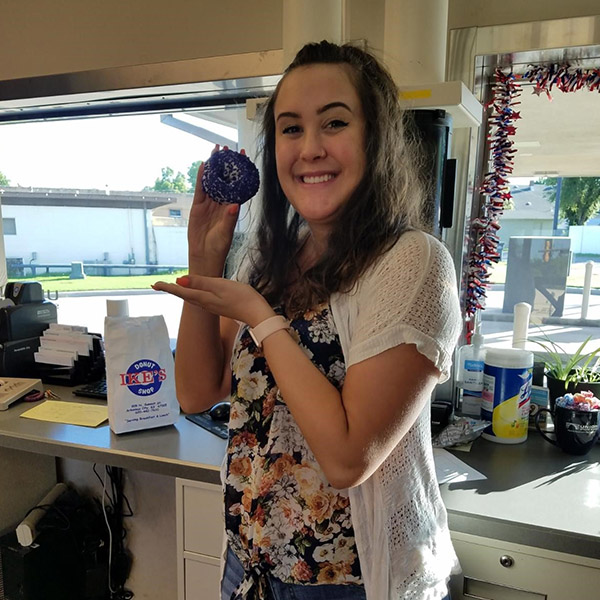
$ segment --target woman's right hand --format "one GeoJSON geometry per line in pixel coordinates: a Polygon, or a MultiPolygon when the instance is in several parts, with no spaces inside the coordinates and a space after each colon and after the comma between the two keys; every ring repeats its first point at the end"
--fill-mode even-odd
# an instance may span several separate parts
{"type": "MultiPolygon", "coordinates": [[[[220,204],[214,201],[203,191],[201,181],[204,170],[203,163],[198,171],[194,196],[190,213],[188,227],[188,238],[189,272],[196,275],[221,276],[223,271],[225,261],[233,240],[233,235],[239,212],[239,204],[220,204]]],[[[218,144],[212,153],[219,151],[218,144]]]]}

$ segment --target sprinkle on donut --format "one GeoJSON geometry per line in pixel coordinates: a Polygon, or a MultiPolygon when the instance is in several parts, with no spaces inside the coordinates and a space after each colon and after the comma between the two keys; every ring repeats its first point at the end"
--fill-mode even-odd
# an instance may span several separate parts
{"type": "Polygon", "coordinates": [[[221,204],[243,204],[255,195],[259,189],[260,179],[258,169],[246,155],[228,149],[224,149],[214,153],[204,164],[204,171],[201,181],[203,191],[215,201],[221,204]]]}

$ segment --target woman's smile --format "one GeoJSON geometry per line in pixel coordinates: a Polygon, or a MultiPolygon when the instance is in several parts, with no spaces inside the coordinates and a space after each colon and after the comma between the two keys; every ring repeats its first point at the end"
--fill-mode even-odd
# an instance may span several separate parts
{"type": "Polygon", "coordinates": [[[313,174],[301,175],[299,178],[302,183],[312,185],[326,183],[332,181],[337,175],[330,173],[325,174],[313,174]]]}

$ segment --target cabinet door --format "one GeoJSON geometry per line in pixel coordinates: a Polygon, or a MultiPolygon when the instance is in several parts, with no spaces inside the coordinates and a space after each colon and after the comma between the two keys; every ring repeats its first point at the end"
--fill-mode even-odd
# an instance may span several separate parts
{"type": "Polygon", "coordinates": [[[222,553],[224,529],[223,506],[223,498],[221,486],[205,484],[197,484],[193,486],[184,484],[183,492],[184,550],[219,558],[222,553]]]}
{"type": "Polygon", "coordinates": [[[482,538],[487,543],[478,543],[457,539],[453,534],[453,542],[463,570],[462,575],[451,580],[452,600],[469,600],[475,598],[486,600],[577,600],[597,598],[600,587],[600,568],[594,568],[590,563],[600,562],[574,556],[482,538]]]}
{"type": "Polygon", "coordinates": [[[185,574],[185,600],[220,600],[220,568],[218,560],[207,557],[195,557],[194,559],[186,558],[184,562],[185,574]]]}
{"type": "Polygon", "coordinates": [[[218,600],[220,583],[220,558],[223,548],[224,527],[223,512],[223,500],[221,486],[190,480],[176,479],[177,554],[178,590],[178,600],[200,599],[205,600],[218,600]]]}

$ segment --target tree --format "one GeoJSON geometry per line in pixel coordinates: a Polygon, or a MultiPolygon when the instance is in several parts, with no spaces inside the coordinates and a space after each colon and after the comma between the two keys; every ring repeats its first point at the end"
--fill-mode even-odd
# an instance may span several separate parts
{"type": "MultiPolygon", "coordinates": [[[[600,210],[600,178],[596,177],[572,177],[570,178],[563,178],[561,187],[559,212],[560,216],[564,219],[572,226],[583,225],[600,210]]],[[[556,202],[557,178],[546,178],[541,181],[547,186],[554,186],[546,192],[546,196],[550,202],[556,202]]]]}
{"type": "Polygon", "coordinates": [[[203,163],[203,161],[196,161],[188,168],[188,180],[191,192],[193,192],[195,188],[197,176],[199,168],[203,163]]]}
{"type": "Polygon", "coordinates": [[[156,179],[154,186],[146,189],[164,192],[171,192],[184,193],[188,192],[185,176],[180,172],[175,175],[174,170],[168,166],[161,169],[161,177],[156,179]]]}
{"type": "Polygon", "coordinates": [[[9,186],[10,184],[10,182],[8,178],[1,172],[0,173],[0,185],[5,186],[9,186]]]}

